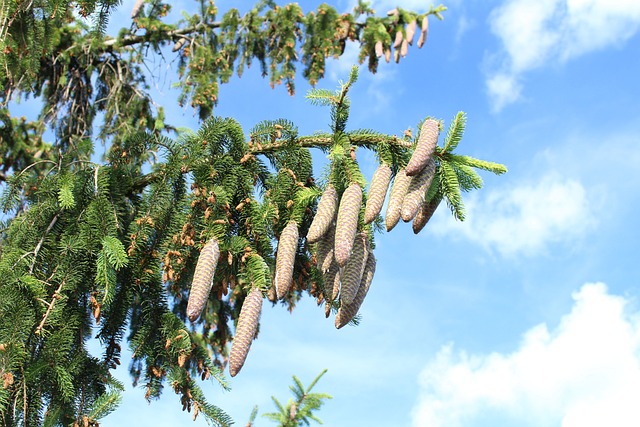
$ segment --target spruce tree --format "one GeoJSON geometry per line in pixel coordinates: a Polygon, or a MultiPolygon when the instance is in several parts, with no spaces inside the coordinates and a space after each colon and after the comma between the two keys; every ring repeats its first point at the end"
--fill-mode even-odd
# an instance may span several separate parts
{"type": "MultiPolygon", "coordinates": [[[[302,296],[326,301],[327,314],[340,312],[339,327],[353,319],[374,277],[375,232],[384,230],[380,213],[364,222],[368,185],[355,155],[355,147],[371,150],[395,178],[408,165],[420,140],[421,122],[415,136],[396,137],[367,129],[348,129],[350,87],[357,81],[357,67],[337,90],[312,89],[308,101],[327,108],[331,132],[300,135],[295,124],[285,119],[257,122],[246,135],[238,121],[213,115],[220,86],[255,62],[273,87],[282,83],[293,94],[298,63],[303,77],[314,85],[324,76],[326,58],[342,56],[346,42],[360,45],[359,59],[374,73],[380,60],[400,62],[417,33],[422,47],[430,19],[442,17],[443,5],[421,14],[399,8],[379,17],[362,1],[349,13],[341,14],[327,4],[305,14],[298,5],[261,1],[243,16],[232,7],[220,17],[215,2],[200,0],[198,11],[179,22],[165,22],[170,4],[139,0],[132,11],[132,25],[109,37],[104,29],[118,0],[4,2],[0,14],[0,178],[2,182],[0,240],[0,410],[3,426],[93,426],[117,406],[123,386],[111,373],[120,362],[122,346],[129,346],[134,356],[129,368],[134,383],[145,386],[147,399],[158,398],[166,385],[181,396],[182,409],[205,416],[213,425],[228,426],[232,420],[205,397],[199,384],[210,377],[226,388],[225,370],[230,358],[235,326],[242,316],[242,347],[232,375],[239,372],[257,328],[261,295],[292,310],[302,296]],[[335,241],[337,211],[313,244],[306,240],[321,195],[329,185],[336,193],[337,205],[348,188],[359,190],[339,207],[352,218],[347,235],[366,239],[368,258],[363,258],[350,286],[359,286],[343,307],[339,294],[341,269],[334,257],[335,248],[346,266],[353,242],[335,241]],[[168,45],[179,60],[180,105],[192,104],[201,121],[200,129],[178,132],[149,94],[144,59],[162,54],[168,45]],[[11,101],[29,96],[43,101],[40,119],[32,122],[10,116],[11,101]],[[326,151],[330,173],[321,181],[312,169],[311,150],[326,151]],[[86,349],[91,337],[98,338],[104,352],[97,358],[86,349]],[[99,163],[90,160],[102,143],[107,150],[99,163]],[[55,132],[51,142],[44,136],[48,126],[55,132]],[[98,113],[105,117],[99,126],[93,123],[98,113]],[[243,303],[250,294],[251,298],[243,315],[243,303]]],[[[463,135],[466,117],[460,112],[447,127],[446,137],[416,164],[434,163],[430,185],[418,195],[420,221],[444,199],[456,218],[465,219],[461,193],[483,186],[476,168],[503,174],[502,165],[454,153],[463,135]]],[[[296,414],[275,402],[289,421],[309,418],[325,396],[311,402],[296,378],[296,414]]],[[[446,128],[442,121],[429,117],[430,130],[446,128]]]]}

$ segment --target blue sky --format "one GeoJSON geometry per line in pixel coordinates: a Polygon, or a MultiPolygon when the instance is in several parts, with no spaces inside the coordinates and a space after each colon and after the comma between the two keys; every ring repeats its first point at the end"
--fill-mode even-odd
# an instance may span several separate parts
{"type": "MultiPolygon", "coordinates": [[[[326,367],[328,371],[316,388],[334,396],[318,414],[327,426],[483,427],[488,426],[640,426],[640,276],[637,217],[640,206],[640,82],[640,3],[636,0],[543,0],[448,1],[444,22],[432,20],[428,40],[422,50],[412,49],[399,65],[383,63],[375,76],[364,69],[351,94],[352,110],[349,129],[368,128],[397,135],[429,115],[449,122],[458,110],[468,113],[467,130],[459,152],[508,165],[509,173],[498,178],[484,173],[485,189],[465,197],[469,220],[458,224],[442,206],[422,234],[414,236],[408,223],[377,237],[377,269],[372,288],[363,305],[361,325],[337,330],[310,298],[301,303],[292,315],[281,306],[264,305],[260,333],[240,374],[231,380],[232,392],[223,392],[215,383],[204,385],[209,400],[228,411],[238,425],[245,425],[254,404],[263,412],[272,411],[271,394],[286,402],[292,374],[307,383],[326,367]]],[[[221,88],[218,115],[235,117],[247,131],[261,119],[289,118],[298,125],[302,134],[328,129],[328,110],[310,105],[303,97],[309,86],[299,78],[296,97],[290,97],[282,87],[271,90],[255,68],[221,88]]],[[[134,424],[140,426],[207,425],[203,419],[191,422],[168,386],[162,400],[147,405],[143,389],[128,388],[121,408],[100,423],[106,427],[134,424]]],[[[169,88],[174,64],[152,64],[161,76],[156,89],[172,123],[196,129],[198,125],[190,109],[174,108],[176,93],[169,88]]],[[[334,89],[356,59],[355,49],[348,49],[345,57],[330,64],[318,87],[334,89]]],[[[427,1],[373,1],[379,14],[396,6],[425,10],[427,1]]],[[[370,153],[357,152],[364,173],[370,178],[376,166],[370,153]]],[[[113,23],[127,23],[133,1],[125,0],[113,23]]],[[[175,12],[195,4],[184,0],[174,3],[175,12]]],[[[333,4],[346,11],[352,3],[341,0],[333,4]]],[[[300,3],[306,11],[320,2],[305,1],[300,3]]],[[[128,383],[126,365],[117,374],[128,383]]],[[[273,425],[258,416],[257,427],[273,425]]],[[[324,160],[316,156],[318,173],[324,160]]]]}

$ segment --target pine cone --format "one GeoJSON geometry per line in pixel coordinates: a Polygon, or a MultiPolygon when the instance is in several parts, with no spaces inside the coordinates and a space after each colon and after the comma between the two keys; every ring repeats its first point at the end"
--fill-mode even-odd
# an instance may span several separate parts
{"type": "Polygon", "coordinates": [[[402,43],[401,45],[400,54],[402,57],[406,57],[406,56],[408,52],[408,42],[405,38],[402,43]]]}
{"type": "Polygon", "coordinates": [[[359,310],[367,294],[372,282],[376,267],[376,259],[372,252],[370,252],[368,257],[360,284],[356,295],[351,304],[343,304],[338,311],[335,321],[336,328],[341,328],[354,318],[359,310]]]}
{"type": "Polygon", "coordinates": [[[412,45],[414,36],[416,31],[417,23],[416,19],[407,24],[406,31],[406,41],[407,39],[409,45],[412,45]]]}
{"type": "Polygon", "coordinates": [[[186,38],[181,38],[175,43],[172,49],[172,52],[175,52],[179,50],[183,47],[186,42],[186,38]]]}
{"type": "Polygon", "coordinates": [[[391,191],[385,219],[386,227],[386,231],[391,231],[399,221],[401,214],[402,203],[406,194],[412,177],[407,176],[404,169],[401,169],[396,175],[391,191]]]}
{"type": "Polygon", "coordinates": [[[425,168],[417,175],[412,178],[409,187],[402,204],[401,213],[402,220],[405,222],[411,221],[416,215],[420,207],[424,202],[426,193],[428,190],[435,174],[436,166],[435,161],[431,158],[430,158],[425,168]]]}
{"type": "Polygon", "coordinates": [[[435,198],[428,202],[424,202],[416,215],[412,224],[412,227],[415,234],[417,234],[423,229],[430,219],[436,210],[440,203],[442,199],[440,198],[435,198]]]}
{"type": "Polygon", "coordinates": [[[344,192],[341,199],[336,224],[334,256],[339,266],[343,267],[349,258],[357,230],[359,214],[362,201],[362,190],[359,184],[353,182],[344,192]]]}
{"type": "Polygon", "coordinates": [[[209,294],[212,286],[216,268],[220,255],[219,245],[216,239],[210,239],[202,249],[198,258],[192,283],[187,308],[187,316],[192,323],[199,317],[209,297],[209,294]]]}
{"type": "Polygon", "coordinates": [[[379,213],[383,205],[390,182],[392,172],[390,167],[383,162],[377,169],[374,174],[371,181],[369,193],[365,209],[364,220],[365,225],[372,222],[379,213]]]}
{"type": "Polygon", "coordinates": [[[421,48],[424,44],[425,40],[424,33],[421,33],[418,40],[417,44],[418,48],[421,48]]]}
{"type": "Polygon", "coordinates": [[[421,48],[422,46],[426,41],[428,34],[428,15],[425,15],[422,21],[421,26],[421,34],[418,43],[418,47],[421,48]]]}
{"type": "Polygon", "coordinates": [[[347,305],[352,303],[357,293],[362,277],[363,272],[366,264],[369,252],[368,237],[366,233],[359,233],[354,240],[353,251],[342,272],[341,279],[340,302],[347,305]]]}
{"type": "Polygon", "coordinates": [[[274,278],[278,299],[282,299],[290,289],[292,284],[294,264],[298,243],[299,233],[296,221],[290,221],[281,233],[277,250],[276,259],[275,278],[274,278]]]}
{"type": "Polygon", "coordinates": [[[377,41],[374,46],[375,50],[376,57],[380,58],[384,53],[384,49],[382,41],[377,41]]]}
{"type": "Polygon", "coordinates": [[[141,10],[144,3],[144,0],[136,0],[136,1],[132,9],[131,15],[131,19],[135,19],[139,14],[141,10]]]}
{"type": "Polygon", "coordinates": [[[248,294],[243,303],[239,316],[234,339],[232,345],[229,362],[229,372],[232,377],[236,376],[243,366],[253,340],[254,340],[257,331],[262,305],[262,293],[260,289],[256,287],[248,294]]]}
{"type": "Polygon", "coordinates": [[[331,224],[330,228],[326,234],[320,240],[316,245],[316,265],[321,273],[325,273],[329,268],[334,259],[335,230],[335,224],[331,224]]]}
{"type": "Polygon", "coordinates": [[[326,301],[331,302],[335,300],[340,290],[340,268],[335,261],[333,262],[327,272],[323,274],[323,286],[325,298],[326,301]]]}
{"type": "Polygon", "coordinates": [[[394,49],[398,49],[400,46],[403,40],[403,35],[401,30],[396,31],[393,47],[394,49]]]}
{"type": "Polygon", "coordinates": [[[437,143],[439,132],[439,126],[438,122],[432,119],[428,119],[423,123],[418,141],[416,147],[406,168],[407,175],[412,176],[419,174],[433,155],[437,143]]]}
{"type": "Polygon", "coordinates": [[[307,235],[307,241],[310,243],[315,243],[327,232],[333,221],[335,216],[338,204],[338,196],[334,187],[330,184],[328,184],[319,201],[316,214],[309,228],[307,235]]]}
{"type": "Polygon", "coordinates": [[[321,273],[325,273],[329,268],[334,258],[335,227],[335,223],[332,223],[327,233],[320,239],[316,245],[316,265],[321,273]]]}

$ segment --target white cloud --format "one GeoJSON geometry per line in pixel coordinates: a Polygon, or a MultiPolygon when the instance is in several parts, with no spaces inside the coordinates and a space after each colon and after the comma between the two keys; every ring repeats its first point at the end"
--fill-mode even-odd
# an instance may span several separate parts
{"type": "Polygon", "coordinates": [[[490,250],[496,250],[504,255],[511,256],[519,254],[534,255],[544,251],[549,244],[557,242],[566,243],[578,240],[594,227],[596,222],[592,198],[583,185],[578,180],[565,178],[551,171],[534,183],[526,183],[504,189],[490,190],[480,196],[474,194],[466,200],[467,218],[464,222],[454,221],[450,215],[438,215],[431,230],[438,235],[451,234],[461,236],[490,250]]]}
{"type": "Polygon", "coordinates": [[[521,84],[516,81],[516,76],[506,73],[500,73],[489,77],[486,83],[488,92],[493,99],[493,103],[492,108],[494,112],[498,112],[505,106],[519,100],[522,88],[521,84]]]}
{"type": "Polygon", "coordinates": [[[469,18],[462,12],[464,14],[461,14],[457,21],[456,28],[455,39],[456,43],[459,43],[463,36],[471,29],[475,26],[475,22],[469,18]]]}
{"type": "Polygon", "coordinates": [[[454,352],[451,345],[444,347],[435,359],[425,367],[419,378],[421,392],[412,414],[414,427],[445,427],[489,425],[588,427],[615,426],[617,427],[640,426],[640,313],[628,313],[628,300],[609,294],[604,283],[585,284],[574,296],[574,305],[570,313],[564,316],[557,327],[551,330],[544,324],[537,325],[523,334],[522,341],[517,350],[509,354],[469,355],[462,351],[454,352]]]}
{"type": "Polygon", "coordinates": [[[584,54],[612,46],[620,45],[634,35],[640,27],[640,3],[636,0],[509,0],[492,11],[489,18],[492,31],[500,40],[503,46],[503,51],[493,58],[497,65],[489,74],[487,81],[487,88],[495,103],[495,109],[501,108],[508,103],[514,102],[520,98],[520,86],[510,85],[511,91],[505,94],[505,85],[495,85],[496,76],[504,75],[503,80],[517,81],[522,73],[543,66],[549,62],[565,61],[584,54]]]}

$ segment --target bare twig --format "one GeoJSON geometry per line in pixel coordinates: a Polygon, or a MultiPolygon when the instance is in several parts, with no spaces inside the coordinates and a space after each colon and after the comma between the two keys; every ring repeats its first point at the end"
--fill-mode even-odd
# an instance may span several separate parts
{"type": "Polygon", "coordinates": [[[27,395],[26,382],[26,378],[24,372],[24,368],[25,367],[21,366],[22,379],[23,385],[23,417],[25,425],[27,424],[27,395]]]}
{"type": "Polygon", "coordinates": [[[52,299],[50,303],[48,303],[48,307],[46,312],[37,328],[36,329],[34,334],[39,335],[44,327],[45,323],[54,307],[55,303],[60,297],[60,293],[66,281],[63,280],[52,296],[52,299]]]}
{"type": "Polygon", "coordinates": [[[33,260],[29,270],[29,274],[31,275],[35,266],[37,255],[43,243],[46,236],[51,230],[57,221],[59,214],[56,214],[45,231],[45,232],[41,238],[33,252],[34,259],[33,260]]]}

